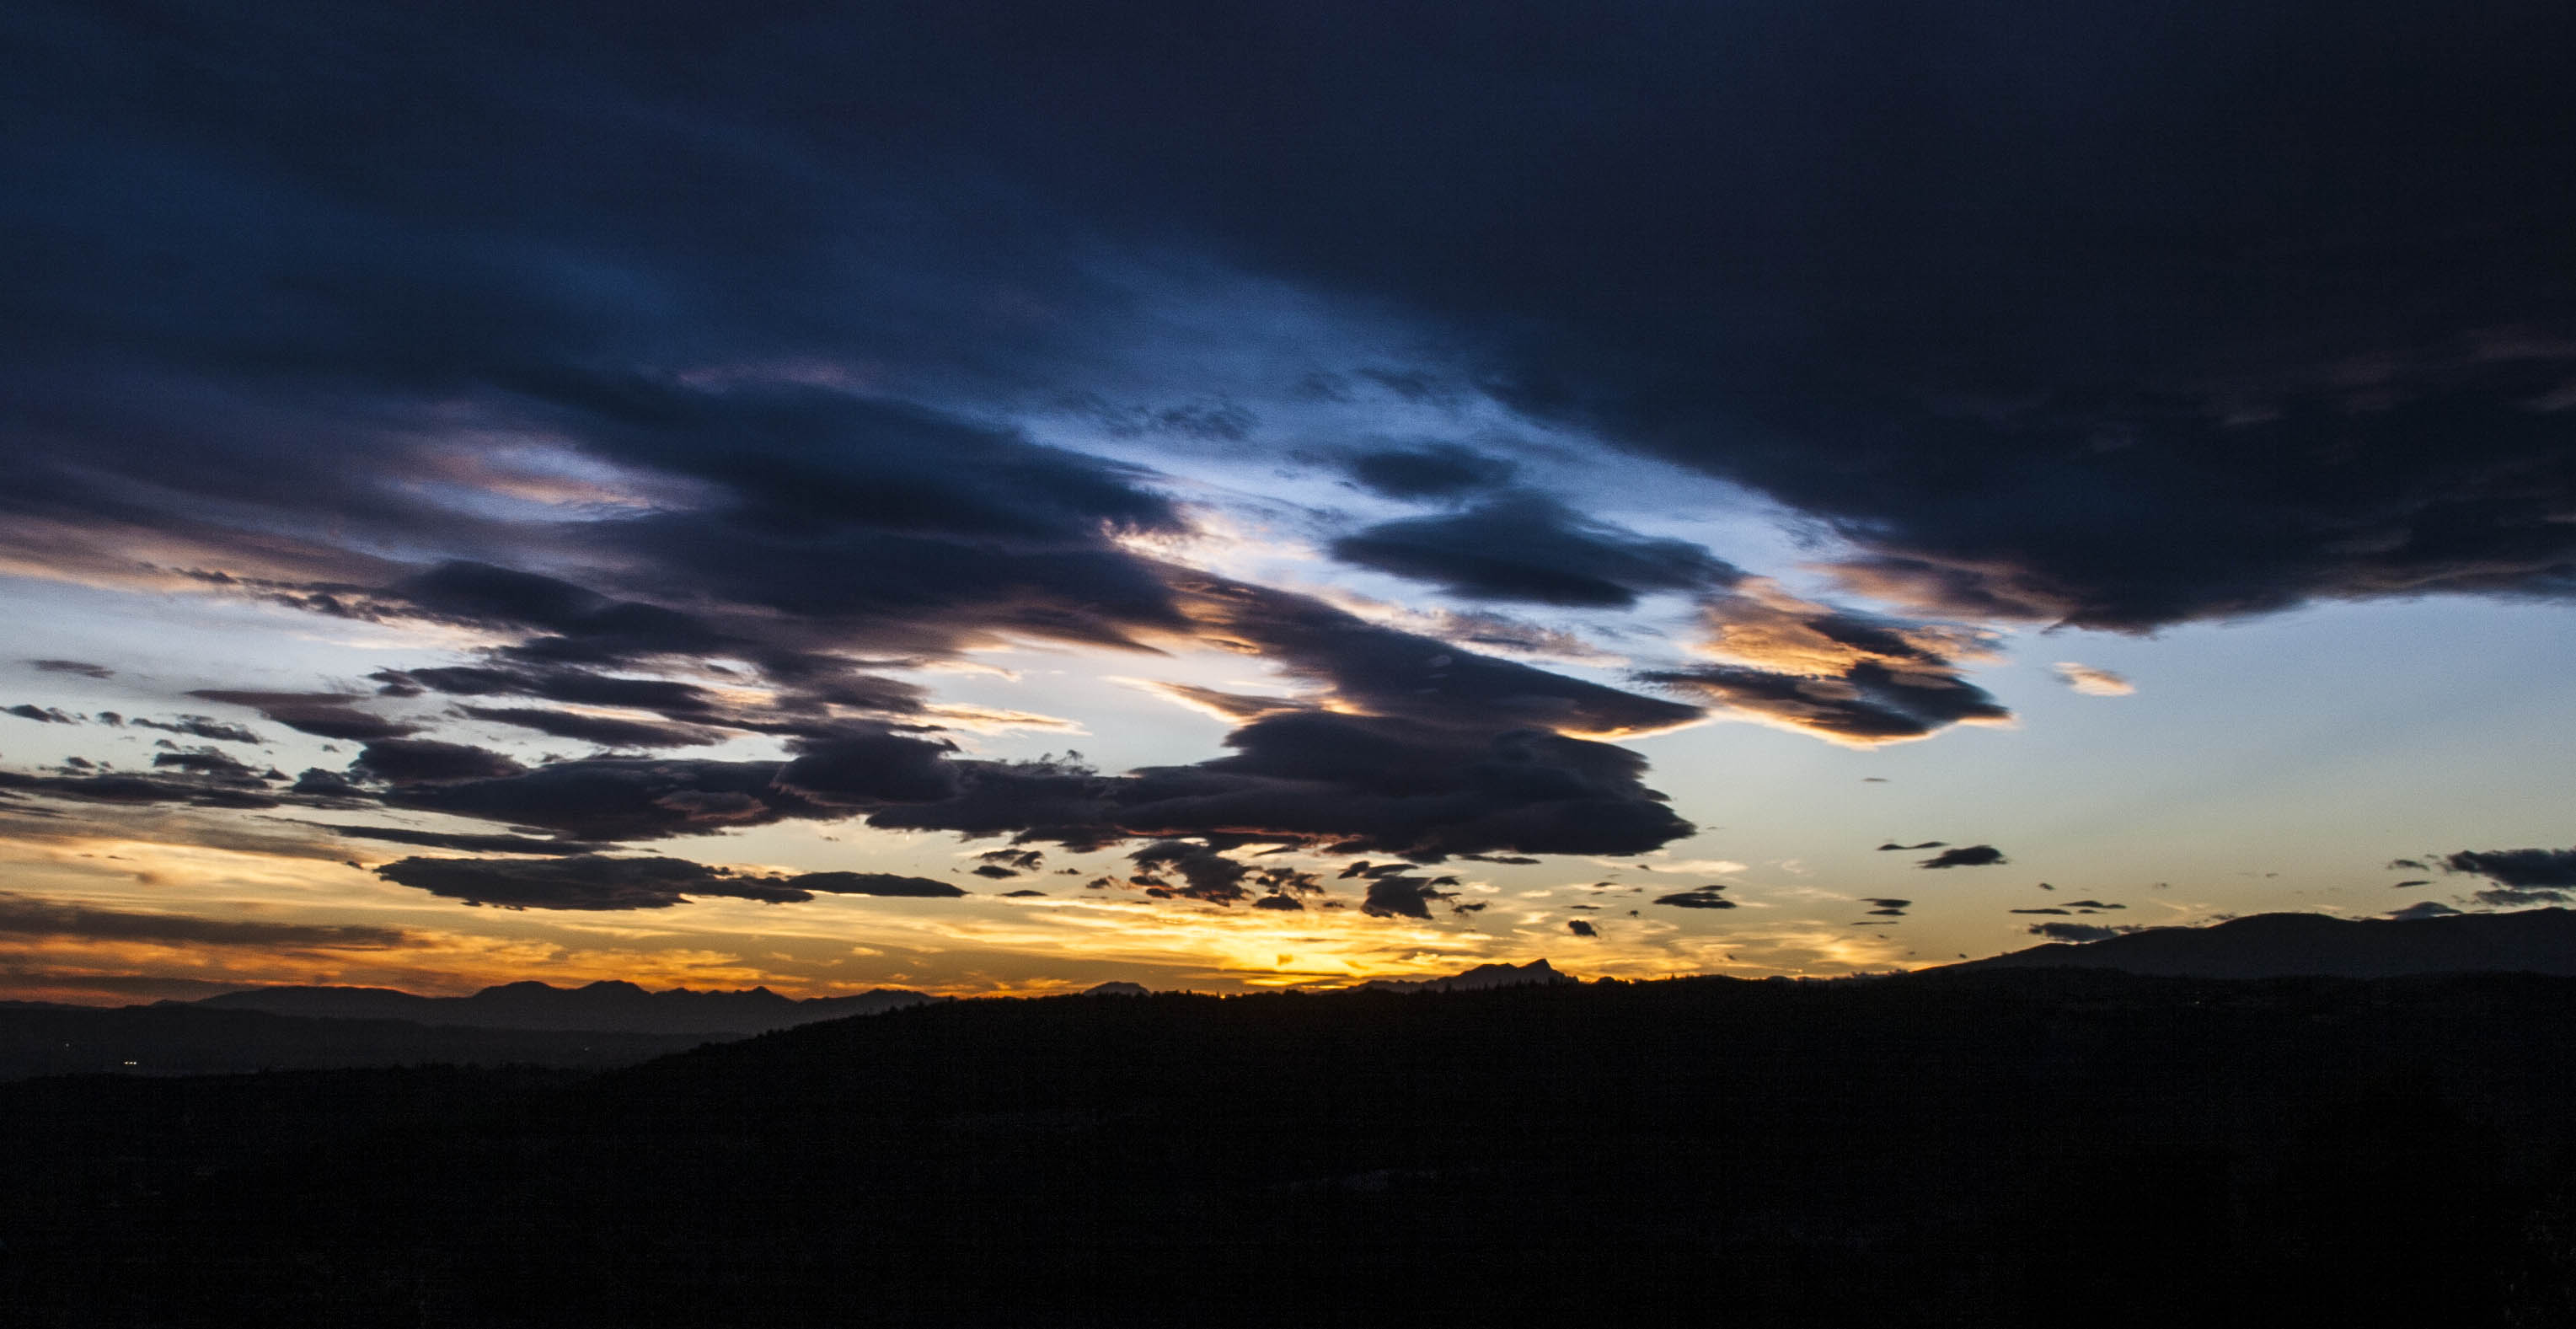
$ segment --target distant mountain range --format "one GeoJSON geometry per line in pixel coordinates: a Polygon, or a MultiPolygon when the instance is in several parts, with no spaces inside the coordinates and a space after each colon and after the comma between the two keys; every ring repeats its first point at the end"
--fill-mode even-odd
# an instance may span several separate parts
{"type": "Polygon", "coordinates": [[[910,990],[882,989],[847,996],[793,999],[760,987],[740,991],[648,990],[627,981],[601,981],[571,989],[528,981],[490,987],[466,997],[427,997],[381,987],[279,986],[232,992],[191,1002],[158,1003],[325,1019],[402,1020],[424,1025],[531,1031],[640,1033],[710,1037],[747,1036],[845,1016],[875,1014],[940,999],[910,990]]]}
{"type": "MultiPolygon", "coordinates": [[[[107,1010],[0,1002],[0,1079],[71,1072],[203,1073],[266,1067],[516,1063],[592,1067],[630,1063],[711,1040],[729,1040],[850,1016],[876,1014],[942,1000],[896,988],[800,1001],[760,987],[742,991],[649,990],[614,980],[565,989],[534,981],[494,986],[466,997],[428,997],[382,988],[310,986],[256,988],[204,999],[107,1010]]],[[[2311,913],[2262,914],[2206,926],[2153,928],[2089,943],[2051,944],[1941,968],[1949,972],[2074,968],[2185,978],[2251,979],[2305,976],[2364,978],[2506,971],[2576,977],[2576,910],[2550,908],[2509,913],[2358,921],[2311,913]]],[[[1486,963],[1443,979],[1368,981],[1360,992],[1433,993],[1578,983],[1541,958],[1521,965],[1486,963]]],[[[1142,993],[1135,983],[1105,983],[1092,991],[1099,995],[1142,993]]]]}
{"type": "Polygon", "coordinates": [[[2468,914],[2412,919],[2344,919],[2316,913],[2275,913],[2249,916],[2207,926],[2153,928],[2088,943],[2057,943],[1942,967],[1950,971],[2070,967],[2112,969],[2136,974],[2204,978],[2264,978],[2298,976],[2383,977],[2418,974],[2481,972],[2523,972],[2563,976],[2576,975],[2576,910],[2550,908],[2497,914],[2468,914]]]}

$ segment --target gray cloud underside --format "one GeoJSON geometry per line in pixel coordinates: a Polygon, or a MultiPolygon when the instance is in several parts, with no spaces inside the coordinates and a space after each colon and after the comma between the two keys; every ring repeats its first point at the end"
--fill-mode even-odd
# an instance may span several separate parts
{"type": "Polygon", "coordinates": [[[2438,863],[2447,871],[2485,876],[2508,888],[2576,888],[2576,848],[2461,851],[2444,856],[2438,863]]]}

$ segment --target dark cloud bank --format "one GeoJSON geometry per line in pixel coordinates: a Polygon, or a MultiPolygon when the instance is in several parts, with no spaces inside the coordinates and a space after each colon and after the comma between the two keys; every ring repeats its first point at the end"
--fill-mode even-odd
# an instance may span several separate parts
{"type": "MultiPolygon", "coordinates": [[[[889,829],[940,830],[1094,849],[1135,837],[1211,836],[1397,855],[1426,862],[1466,853],[1626,853],[1689,834],[1689,826],[1640,783],[1644,761],[1625,749],[1530,728],[1492,733],[1446,728],[1412,718],[1300,711],[1258,719],[1227,737],[1232,756],[1110,776],[1071,761],[993,762],[954,758],[945,743],[890,733],[811,743],[787,762],[598,757],[511,771],[474,771],[504,758],[441,751],[392,763],[399,776],[416,774],[412,762],[438,766],[446,779],[395,779],[381,794],[390,807],[459,815],[593,841],[650,840],[794,820],[863,816],[889,829]]],[[[372,744],[355,769],[365,774],[383,759],[372,744]]]]}
{"type": "MultiPolygon", "coordinates": [[[[831,393],[638,393],[598,366],[731,364],[823,354],[1057,388],[1086,326],[1115,307],[1068,237],[1192,247],[1296,282],[1368,293],[1447,331],[1510,402],[1778,495],[1862,543],[1854,576],[1947,608],[2125,627],[2277,608],[2309,597],[2445,590],[2563,595],[2571,588],[2563,336],[2576,281],[2558,255],[2576,204],[2576,147],[2556,133],[2563,14],[2535,1],[2446,16],[2398,4],[2207,6],[2143,0],[2045,13],[1903,4],[1495,11],[1483,6],[994,6],[713,15],[472,4],[425,13],[36,5],[22,23],[29,116],[9,155],[27,188],[7,218],[27,257],[3,290],[23,362],[71,372],[21,409],[56,437],[117,412],[167,444],[174,400],[110,407],[110,380],[149,363],[235,384],[191,422],[211,447],[171,478],[240,503],[278,503],[280,474],[231,468],[250,449],[369,519],[407,519],[302,430],[261,438],[258,416],[346,417],[361,395],[467,391],[580,426],[584,446],[694,478],[757,486],[822,418],[866,418],[987,463],[863,469],[695,544],[829,545],[843,510],[925,516],[909,534],[856,541],[881,555],[968,530],[1081,544],[1094,517],[1152,526],[1170,518],[1087,463],[831,393]],[[981,283],[1042,299],[1046,319],[963,297],[981,283]],[[961,471],[1051,482],[988,491],[961,471]],[[2272,76],[2293,49],[2307,77],[2272,76]],[[691,80],[651,76],[685,56],[691,80]]],[[[110,460],[81,479],[34,461],[15,505],[129,521],[145,504],[110,460]]],[[[1445,495],[1499,478],[1459,458],[1398,450],[1352,463],[1386,493],[1445,495]]],[[[978,560],[1027,582],[1120,577],[1078,558],[1052,572],[1021,548],[978,560]]],[[[1094,625],[1153,607],[1132,583],[1094,625]]]]}
{"type": "Polygon", "coordinates": [[[817,893],[928,898],[956,897],[966,893],[953,885],[923,878],[890,874],[834,871],[778,876],[745,875],[684,860],[659,857],[616,858],[585,854],[551,859],[465,859],[405,858],[376,869],[385,879],[477,905],[568,910],[616,910],[669,907],[688,897],[730,897],[776,904],[811,901],[817,893]]]}
{"type": "Polygon", "coordinates": [[[2576,849],[2529,849],[2460,851],[2437,857],[2434,865],[2449,873],[2484,876],[2496,885],[2473,892],[2471,898],[2478,904],[2499,908],[2576,903],[2576,849]]]}

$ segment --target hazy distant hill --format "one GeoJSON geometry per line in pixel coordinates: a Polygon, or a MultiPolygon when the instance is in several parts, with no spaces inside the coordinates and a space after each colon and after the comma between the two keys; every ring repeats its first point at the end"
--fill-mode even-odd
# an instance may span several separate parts
{"type": "Polygon", "coordinates": [[[107,1072],[141,1075],[210,1074],[273,1069],[314,1069],[434,1064],[602,1068],[629,1064],[702,1044],[702,1036],[676,1033],[588,1032],[439,1027],[404,1021],[298,1018],[251,1010],[210,1010],[181,1003],[114,1008],[13,1004],[0,1007],[0,1079],[107,1072]]]}
{"type": "Polygon", "coordinates": [[[2307,976],[2376,977],[2434,973],[2507,972],[2576,976],[2576,911],[2552,908],[2500,914],[2467,914],[2411,920],[2375,919],[2352,920],[2311,913],[2278,913],[2249,916],[2209,926],[2155,928],[2090,943],[2046,945],[1948,966],[1949,970],[2064,967],[2102,968],[2147,975],[2213,978],[2253,978],[2307,976]]]}
{"type": "Polygon", "coordinates": [[[708,1036],[746,1036],[844,1016],[875,1014],[936,1000],[919,992],[885,989],[841,997],[793,999],[760,987],[742,991],[648,990],[629,982],[605,981],[570,989],[529,981],[491,987],[464,998],[426,997],[384,988],[287,986],[252,989],[179,1004],[326,1019],[403,1020],[428,1025],[514,1030],[597,1031],[708,1036]]]}

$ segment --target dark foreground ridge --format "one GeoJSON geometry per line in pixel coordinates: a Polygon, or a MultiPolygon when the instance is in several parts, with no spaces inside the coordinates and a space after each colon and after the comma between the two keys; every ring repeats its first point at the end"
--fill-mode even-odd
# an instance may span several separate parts
{"type": "Polygon", "coordinates": [[[0,1003],[0,1081],[75,1074],[201,1075],[264,1070],[356,1068],[432,1064],[496,1066],[525,1065],[599,1069],[636,1063],[707,1042],[697,1035],[594,1031],[580,1032],[428,1026],[404,1020],[303,1018],[253,1011],[166,1005],[107,1008],[0,1003]]]}
{"type": "Polygon", "coordinates": [[[2091,942],[2050,944],[1948,966],[1952,970],[2083,967],[2176,977],[2251,978],[2299,976],[2383,977],[2412,974],[2479,972],[2519,972],[2576,976],[2576,909],[2546,908],[2512,912],[2409,919],[2345,919],[2299,912],[2254,915],[2206,926],[2150,928],[2091,942]]]}
{"type": "Polygon", "coordinates": [[[1470,992],[967,1000],[807,1026],[567,1082],[526,1072],[384,1071],[192,1080],[54,1079],[0,1087],[0,1131],[44,1145],[1,1200],[0,1321],[31,1325],[1039,1325],[1665,1323],[1674,1315],[1740,1324],[2559,1324],[2576,1309],[2576,979],[2510,974],[2246,982],[2013,969],[1839,981],[1529,984],[1470,992]]]}

